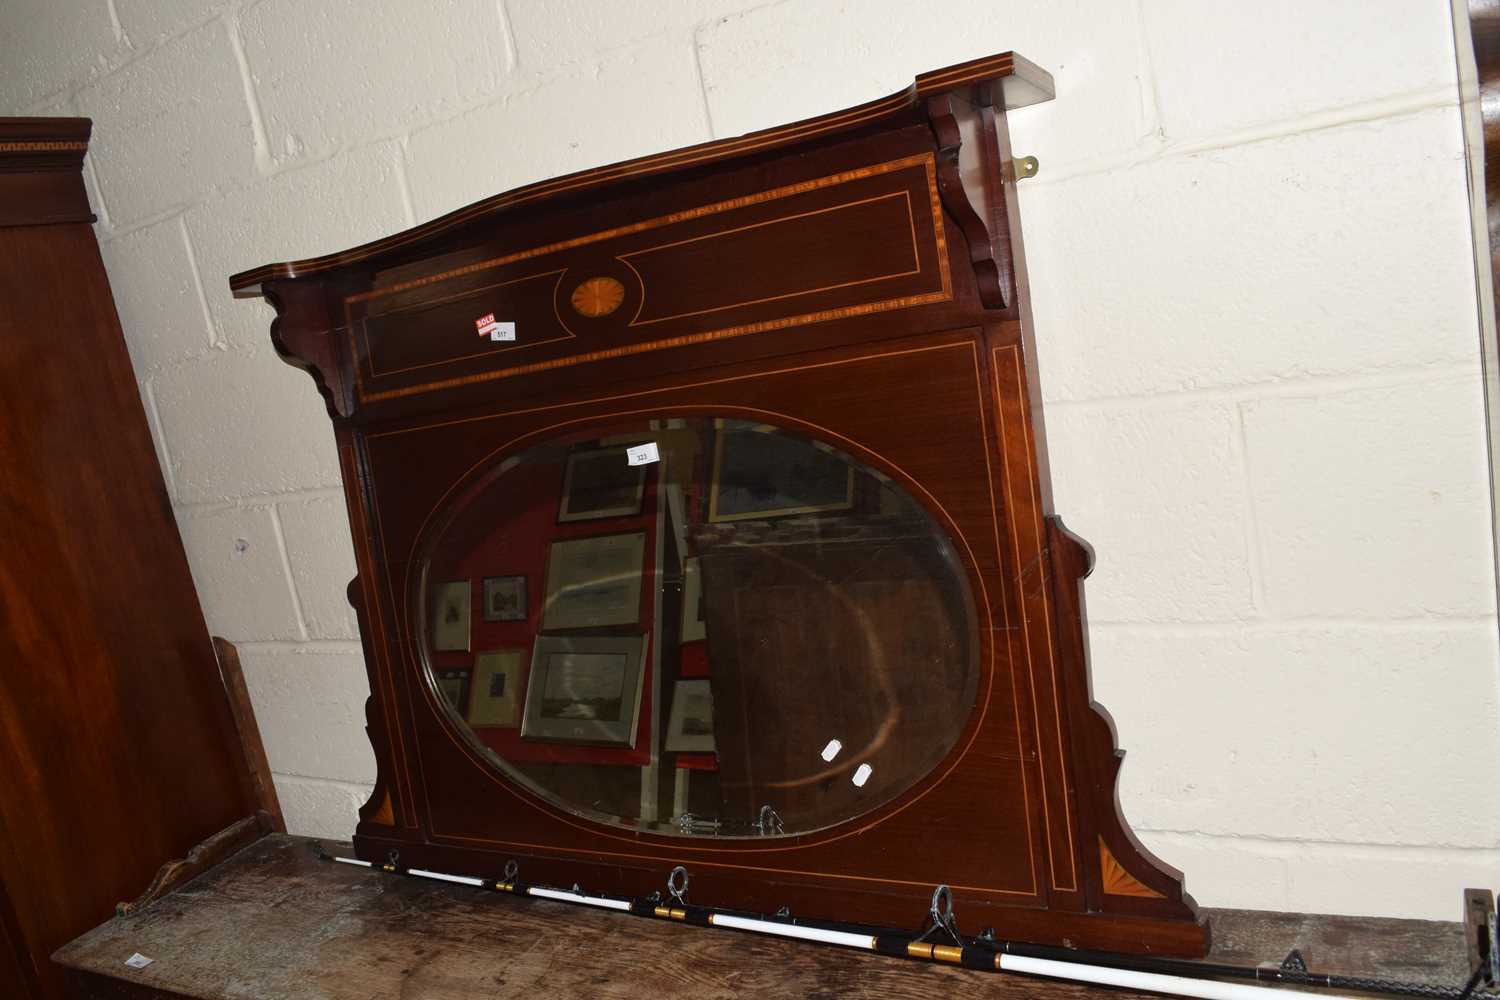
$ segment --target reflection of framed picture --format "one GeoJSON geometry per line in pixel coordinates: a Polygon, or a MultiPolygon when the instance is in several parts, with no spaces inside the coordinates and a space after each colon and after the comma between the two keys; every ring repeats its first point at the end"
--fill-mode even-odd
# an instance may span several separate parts
{"type": "Polygon", "coordinates": [[[527,617],[527,578],[523,575],[517,576],[492,577],[483,579],[483,617],[485,621],[524,621],[527,617]]]}
{"type": "Polygon", "coordinates": [[[543,628],[562,629],[633,624],[639,619],[645,544],[644,532],[554,541],[550,544],[546,578],[546,594],[543,611],[543,628]]]}
{"type": "Polygon", "coordinates": [[[824,447],[766,426],[724,420],[717,431],[709,496],[709,522],[721,522],[850,509],[853,505],[854,465],[824,447]]]}
{"type": "Polygon", "coordinates": [[[470,582],[466,580],[434,584],[432,591],[432,644],[434,649],[440,651],[468,651],[470,646],[470,582]]]}
{"type": "Polygon", "coordinates": [[[516,727],[520,722],[521,688],[525,649],[502,649],[479,653],[475,660],[473,693],[466,719],[472,727],[516,727]]]}
{"type": "Polygon", "coordinates": [[[683,574],[683,602],[680,635],[680,641],[684,643],[706,639],[706,628],[703,615],[702,598],[702,581],[701,570],[698,557],[685,559],[683,574]]]}
{"type": "Polygon", "coordinates": [[[568,456],[558,522],[568,522],[640,514],[647,466],[630,466],[624,446],[575,453],[568,456]]]}
{"type": "Polygon", "coordinates": [[[436,672],[438,686],[449,703],[460,716],[464,715],[469,689],[470,675],[468,669],[441,669],[436,672]]]}
{"type": "Polygon", "coordinates": [[[534,644],[521,732],[522,738],[560,742],[634,747],[637,735],[646,636],[621,636],[585,637],[539,636],[534,644]]]}
{"type": "Polygon", "coordinates": [[[706,679],[677,680],[674,688],[665,748],[669,752],[715,752],[713,702],[710,681],[706,679]]]}

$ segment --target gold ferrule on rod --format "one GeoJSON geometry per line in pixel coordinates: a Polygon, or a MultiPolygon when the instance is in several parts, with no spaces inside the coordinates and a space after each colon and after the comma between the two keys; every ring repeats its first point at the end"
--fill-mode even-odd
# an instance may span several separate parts
{"type": "Polygon", "coordinates": [[[962,949],[956,946],[936,944],[918,941],[912,941],[907,944],[909,957],[956,964],[961,964],[962,956],[962,949]]]}

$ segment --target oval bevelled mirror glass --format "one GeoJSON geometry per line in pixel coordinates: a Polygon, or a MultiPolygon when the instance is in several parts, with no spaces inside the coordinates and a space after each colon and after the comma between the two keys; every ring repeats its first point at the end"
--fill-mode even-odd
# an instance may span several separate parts
{"type": "Polygon", "coordinates": [[[976,625],[965,573],[944,533],[925,509],[893,481],[826,443],[768,425],[691,416],[648,421],[552,439],[499,462],[459,498],[427,550],[419,596],[424,658],[438,697],[475,744],[508,776],[576,815],[637,830],[696,837],[791,836],[824,828],[870,811],[918,784],[950,752],[972,713],[978,681],[976,625]]]}

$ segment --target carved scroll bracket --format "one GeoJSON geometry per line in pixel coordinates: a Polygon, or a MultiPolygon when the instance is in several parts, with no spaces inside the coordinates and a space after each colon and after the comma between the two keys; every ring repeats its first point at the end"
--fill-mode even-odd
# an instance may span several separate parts
{"type": "Polygon", "coordinates": [[[1013,300],[1009,261],[1004,261],[985,221],[976,210],[964,184],[958,159],[965,140],[960,123],[961,112],[957,97],[951,92],[927,98],[926,110],[938,144],[937,157],[939,193],[946,212],[957,225],[967,245],[970,262],[976,277],[981,302],[989,309],[1004,310],[1013,300]]]}
{"type": "Polygon", "coordinates": [[[307,372],[313,379],[331,418],[349,417],[353,410],[353,397],[340,364],[337,332],[327,307],[323,286],[318,282],[304,283],[277,281],[263,285],[262,292],[278,313],[270,328],[273,346],[283,360],[307,372]]]}

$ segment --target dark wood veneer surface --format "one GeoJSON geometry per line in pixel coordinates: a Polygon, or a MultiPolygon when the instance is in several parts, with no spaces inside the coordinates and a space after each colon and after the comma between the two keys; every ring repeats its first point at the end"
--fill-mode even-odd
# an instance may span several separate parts
{"type": "Polygon", "coordinates": [[[89,119],[65,118],[0,118],[0,226],[38,225],[74,222],[92,223],[95,218],[89,207],[81,169],[91,131],[89,119]]]}

